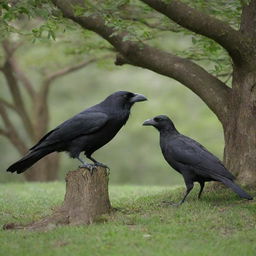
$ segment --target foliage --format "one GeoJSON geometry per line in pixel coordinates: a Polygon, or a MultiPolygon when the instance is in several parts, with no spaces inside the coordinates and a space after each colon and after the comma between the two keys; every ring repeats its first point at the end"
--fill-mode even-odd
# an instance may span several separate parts
{"type": "MultiPolygon", "coordinates": [[[[108,26],[112,27],[117,31],[125,31],[130,33],[123,40],[131,40],[143,42],[147,41],[152,44],[159,40],[158,47],[165,47],[165,42],[159,41],[164,30],[170,36],[174,33],[180,33],[191,38],[193,46],[182,52],[176,52],[187,58],[195,59],[198,61],[207,59],[211,64],[209,70],[213,73],[224,77],[231,73],[231,66],[229,57],[221,47],[211,40],[195,34],[182,28],[169,20],[138,0],[123,0],[115,1],[111,0],[105,1],[95,1],[85,0],[85,7],[77,6],[73,7],[77,16],[87,16],[97,14],[101,15],[108,26]]],[[[25,32],[34,40],[42,40],[43,38],[56,39],[56,32],[62,30],[79,30],[79,28],[62,17],[58,10],[51,5],[50,1],[44,0],[34,0],[18,1],[15,5],[6,0],[1,2],[2,10],[2,21],[1,35],[7,35],[11,32],[22,33],[11,23],[17,19],[34,18],[41,19],[41,24],[34,27],[30,27],[30,31],[25,32]]],[[[194,1],[183,1],[203,12],[214,16],[222,20],[227,22],[235,28],[238,29],[241,12],[241,4],[237,1],[230,1],[220,0],[216,1],[200,0],[194,1]]],[[[103,40],[95,44],[95,36],[91,33],[85,32],[84,40],[90,39],[85,47],[81,46],[68,51],[71,53],[81,53],[83,50],[112,48],[103,40]]]]}
{"type": "MultiPolygon", "coordinates": [[[[192,43],[193,45],[186,50],[178,53],[185,57],[190,58],[196,61],[205,61],[211,67],[207,69],[212,73],[218,76],[223,77],[227,76],[231,73],[232,67],[231,61],[226,51],[222,47],[212,40],[206,38],[197,34],[193,33],[191,37],[192,43]]],[[[212,15],[217,18],[226,22],[230,25],[236,29],[239,29],[240,20],[241,12],[241,5],[239,1],[228,1],[222,0],[214,1],[200,0],[192,1],[184,1],[188,4],[207,14],[212,15]]],[[[184,31],[185,34],[192,34],[188,31],[184,31]]]]}
{"type": "Polygon", "coordinates": [[[16,1],[18,2],[13,1],[5,1],[1,1],[1,11],[2,9],[1,16],[2,24],[3,28],[0,34],[5,37],[9,36],[10,32],[14,32],[20,34],[27,34],[19,30],[16,24],[15,24],[17,20],[25,21],[33,18],[42,19],[46,22],[38,27],[32,28],[29,34],[34,37],[34,39],[43,37],[43,32],[46,32],[48,40],[49,38],[55,39],[54,31],[58,28],[57,21],[60,21],[55,19],[56,16],[52,14],[52,9],[49,4],[49,1],[41,0],[34,0],[16,1]]]}
{"type": "Polygon", "coordinates": [[[110,46],[94,34],[88,31],[81,30],[77,25],[63,18],[58,9],[54,8],[50,1],[44,0],[31,0],[19,1],[12,4],[11,2],[6,0],[7,1],[1,1],[0,6],[0,10],[2,7],[1,18],[1,23],[0,34],[2,38],[9,38],[15,35],[25,41],[30,41],[35,42],[39,41],[44,43],[48,43],[52,40],[62,41],[66,46],[66,52],[70,54],[78,54],[92,52],[94,53],[98,50],[109,50],[110,46]],[[75,39],[71,45],[70,43],[70,39],[75,39]],[[82,42],[84,41],[88,42],[85,44],[82,42]],[[65,32],[68,31],[69,35],[65,32]]]}
{"type": "MultiPolygon", "coordinates": [[[[174,33],[180,33],[185,36],[189,35],[194,45],[181,52],[182,51],[177,51],[178,55],[198,61],[203,61],[207,60],[207,65],[210,65],[209,71],[212,73],[222,77],[228,76],[231,72],[231,63],[227,52],[214,41],[201,36],[182,28],[162,15],[156,12],[148,6],[139,1],[130,1],[126,0],[116,1],[94,1],[86,0],[86,8],[74,7],[76,11],[77,16],[88,16],[96,13],[103,17],[107,25],[114,28],[116,32],[125,31],[129,33],[123,40],[139,41],[142,42],[146,41],[154,45],[157,41],[160,42],[156,45],[160,48],[167,48],[164,41],[160,41],[159,40],[162,36],[163,31],[170,36],[174,33]]],[[[240,17],[241,13],[241,6],[239,2],[218,0],[219,1],[196,0],[198,1],[184,1],[206,14],[213,15],[217,18],[227,22],[232,26],[237,29],[239,28],[240,17]]]]}
{"type": "MultiPolygon", "coordinates": [[[[145,254],[149,256],[154,255],[192,255],[210,255],[213,251],[215,256],[228,255],[241,255],[254,256],[256,251],[255,202],[241,200],[229,190],[205,191],[202,200],[198,201],[196,197],[196,189],[191,194],[188,200],[180,207],[174,207],[161,203],[164,200],[178,201],[180,198],[184,188],[126,186],[110,186],[110,196],[113,206],[119,210],[110,216],[104,216],[98,220],[98,223],[89,226],[61,227],[46,232],[12,231],[0,230],[0,240],[1,244],[0,251],[1,255],[9,254],[14,256],[51,255],[69,255],[75,252],[75,255],[129,255],[133,256],[145,254]]],[[[26,184],[10,184],[0,185],[1,225],[10,222],[20,222],[27,223],[50,213],[50,208],[60,205],[64,195],[64,183],[56,183],[26,184]]]]}

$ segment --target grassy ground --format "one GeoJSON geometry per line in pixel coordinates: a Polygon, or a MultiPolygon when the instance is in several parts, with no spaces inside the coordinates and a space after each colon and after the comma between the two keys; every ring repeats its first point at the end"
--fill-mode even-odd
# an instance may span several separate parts
{"type": "MultiPolygon", "coordinates": [[[[106,217],[105,221],[88,226],[67,227],[60,227],[47,232],[11,231],[0,231],[0,255],[17,255],[21,256],[40,255],[48,256],[53,255],[110,256],[133,256],[138,255],[153,256],[165,256],[215,255],[240,255],[256,255],[256,201],[249,202],[238,198],[230,190],[222,190],[217,192],[206,190],[201,201],[196,200],[197,186],[186,201],[181,207],[168,206],[160,202],[164,200],[179,201],[184,188],[125,186],[111,186],[110,191],[112,205],[121,209],[111,216],[106,217]]],[[[27,223],[50,213],[51,208],[61,203],[64,193],[64,182],[43,184],[8,184],[0,185],[0,225],[11,222],[27,223]]]]}

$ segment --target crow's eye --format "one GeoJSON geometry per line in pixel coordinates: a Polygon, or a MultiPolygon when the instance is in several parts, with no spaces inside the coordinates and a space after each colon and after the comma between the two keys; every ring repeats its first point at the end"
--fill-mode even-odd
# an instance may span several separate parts
{"type": "Polygon", "coordinates": [[[126,93],[128,94],[124,94],[123,97],[127,99],[129,99],[133,97],[135,95],[132,93],[126,93]]]}
{"type": "Polygon", "coordinates": [[[162,118],[157,117],[153,119],[156,120],[154,121],[158,122],[162,120],[162,118]]]}

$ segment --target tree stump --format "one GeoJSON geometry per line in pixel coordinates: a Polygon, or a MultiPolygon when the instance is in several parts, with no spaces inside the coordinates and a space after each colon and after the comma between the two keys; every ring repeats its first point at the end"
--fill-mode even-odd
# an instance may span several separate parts
{"type": "Polygon", "coordinates": [[[111,211],[111,205],[109,200],[108,187],[108,173],[106,169],[102,167],[96,167],[91,174],[88,169],[82,168],[74,171],[70,171],[66,176],[66,192],[64,200],[61,206],[54,211],[51,216],[47,216],[40,220],[26,225],[15,224],[13,223],[5,224],[3,228],[6,229],[27,229],[31,230],[36,229],[51,229],[59,225],[85,225],[93,223],[98,216],[112,212],[111,211]]]}

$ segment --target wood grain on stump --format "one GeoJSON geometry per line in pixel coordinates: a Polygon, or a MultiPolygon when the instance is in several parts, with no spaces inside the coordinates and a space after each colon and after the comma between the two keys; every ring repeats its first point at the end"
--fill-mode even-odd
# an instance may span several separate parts
{"type": "Polygon", "coordinates": [[[108,187],[108,173],[106,169],[102,167],[98,167],[94,169],[92,175],[87,169],[83,168],[69,172],[66,177],[66,192],[63,204],[50,215],[36,222],[25,225],[14,224],[14,223],[5,224],[3,228],[6,229],[50,229],[55,227],[58,225],[76,225],[91,224],[99,215],[110,213],[111,209],[111,205],[109,200],[108,187]]]}

